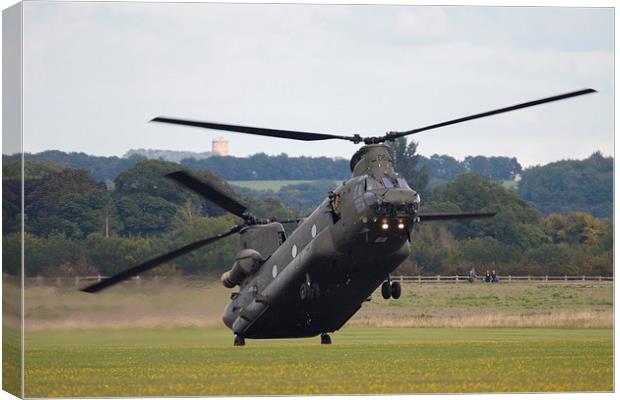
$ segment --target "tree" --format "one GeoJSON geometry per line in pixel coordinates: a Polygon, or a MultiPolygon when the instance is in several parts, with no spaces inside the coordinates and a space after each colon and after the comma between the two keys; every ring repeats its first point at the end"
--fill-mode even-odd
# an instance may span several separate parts
{"type": "Polygon", "coordinates": [[[491,219],[484,219],[467,220],[451,223],[451,230],[458,240],[476,238],[493,237],[505,244],[517,245],[523,249],[532,246],[539,246],[547,240],[546,236],[539,224],[541,217],[537,211],[518,198],[516,193],[507,189],[498,181],[482,177],[477,174],[469,173],[460,175],[455,181],[448,183],[433,190],[430,195],[428,203],[424,205],[425,209],[433,209],[435,204],[445,205],[454,203],[462,212],[497,212],[496,216],[491,219]]]}
{"type": "MultiPolygon", "coordinates": [[[[86,171],[78,169],[64,169],[57,172],[52,172],[39,179],[33,180],[24,193],[24,205],[26,217],[26,231],[38,235],[45,236],[58,231],[53,223],[58,222],[58,215],[63,212],[68,203],[61,204],[61,200],[73,197],[74,201],[78,197],[88,196],[93,192],[100,192],[96,194],[92,194],[93,199],[105,192],[105,187],[94,180],[86,171]]],[[[79,225],[83,222],[74,213],[72,224],[79,225]]]]}
{"type": "Polygon", "coordinates": [[[522,172],[522,168],[516,158],[503,157],[467,156],[463,163],[466,171],[480,174],[482,176],[503,180],[513,180],[522,172]]]}
{"type": "Polygon", "coordinates": [[[115,200],[115,207],[122,226],[119,232],[124,235],[156,235],[164,233],[172,228],[173,218],[177,211],[177,206],[173,203],[163,198],[152,196],[142,193],[123,196],[115,200]]]}
{"type": "Polygon", "coordinates": [[[446,180],[452,180],[462,173],[466,172],[461,162],[450,156],[434,154],[427,160],[423,160],[419,163],[422,165],[428,165],[428,168],[430,177],[446,180]]]}
{"type": "Polygon", "coordinates": [[[590,215],[582,212],[577,212],[564,215],[553,214],[545,219],[545,229],[552,239],[553,243],[558,243],[579,244],[584,243],[589,244],[596,243],[599,238],[605,233],[605,227],[603,221],[596,219],[590,215]]]}
{"type": "Polygon", "coordinates": [[[418,144],[414,141],[407,143],[406,138],[401,137],[389,143],[390,153],[393,161],[394,167],[408,183],[412,188],[420,193],[425,193],[429,180],[429,170],[427,165],[420,168],[419,164],[422,156],[416,153],[418,144]]]}
{"type": "Polygon", "coordinates": [[[613,157],[603,157],[600,152],[596,152],[587,159],[583,160],[565,160],[526,169],[523,173],[518,188],[518,192],[521,197],[544,214],[573,212],[578,211],[589,213],[598,218],[611,218],[613,214],[613,157]]]}

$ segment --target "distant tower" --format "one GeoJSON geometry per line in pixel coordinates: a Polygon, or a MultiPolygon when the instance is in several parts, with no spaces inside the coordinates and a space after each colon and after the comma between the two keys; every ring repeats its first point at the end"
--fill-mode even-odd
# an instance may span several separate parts
{"type": "Polygon", "coordinates": [[[229,142],[223,137],[216,137],[212,142],[212,152],[218,155],[223,156],[228,156],[229,154],[229,142]]]}

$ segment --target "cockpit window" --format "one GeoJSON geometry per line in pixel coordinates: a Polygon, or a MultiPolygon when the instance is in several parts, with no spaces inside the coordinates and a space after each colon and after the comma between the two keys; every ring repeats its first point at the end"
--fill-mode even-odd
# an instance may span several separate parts
{"type": "Polygon", "coordinates": [[[387,177],[383,177],[382,179],[384,184],[386,188],[394,188],[394,184],[391,179],[387,177]]]}
{"type": "Polygon", "coordinates": [[[367,177],[365,180],[365,186],[366,191],[368,191],[378,189],[382,189],[383,185],[373,177],[367,177]]]}

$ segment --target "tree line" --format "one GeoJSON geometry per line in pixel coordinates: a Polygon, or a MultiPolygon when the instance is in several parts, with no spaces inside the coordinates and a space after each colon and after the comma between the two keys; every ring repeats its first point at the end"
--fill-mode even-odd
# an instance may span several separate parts
{"type": "MultiPolygon", "coordinates": [[[[112,274],[168,250],[229,229],[236,220],[214,205],[163,177],[166,173],[188,167],[177,163],[142,159],[121,173],[112,182],[103,183],[87,170],[50,162],[26,161],[24,183],[26,273],[30,276],[112,274]]],[[[497,211],[494,219],[443,223],[426,223],[413,233],[412,255],[401,268],[408,273],[438,274],[466,273],[473,265],[478,269],[496,269],[503,273],[611,275],[613,270],[613,228],[611,220],[597,217],[587,210],[575,208],[559,213],[541,213],[517,192],[504,187],[500,180],[469,173],[458,175],[450,182],[429,189],[428,170],[420,166],[423,159],[417,156],[414,142],[399,147],[397,142],[392,147],[397,168],[423,195],[424,211],[497,211]]],[[[241,198],[257,216],[286,218],[305,215],[318,205],[335,185],[334,180],[286,186],[276,192],[237,191],[216,174],[203,168],[192,173],[213,181],[227,193],[241,198]]],[[[17,273],[19,267],[21,206],[20,162],[5,159],[3,163],[3,259],[5,272],[17,273]]],[[[220,273],[231,266],[237,239],[232,237],[163,266],[157,273],[220,273]]],[[[582,173],[594,174],[607,169],[608,159],[595,155],[585,161],[586,167],[570,164],[582,173]]],[[[611,183],[603,180],[590,190],[610,190],[611,183]]]]}
{"type": "Polygon", "coordinates": [[[585,160],[564,160],[526,169],[518,186],[518,192],[520,196],[544,214],[584,211],[601,218],[613,218],[613,158],[603,156],[600,152],[596,152],[585,160]]]}
{"type": "MultiPolygon", "coordinates": [[[[122,173],[140,161],[146,159],[145,154],[159,156],[163,158],[150,158],[165,161],[169,156],[173,161],[195,170],[209,170],[227,180],[341,180],[350,178],[349,160],[342,158],[335,159],[327,157],[290,157],[285,154],[271,156],[261,153],[245,157],[223,156],[215,155],[205,158],[203,153],[197,153],[196,157],[189,157],[178,160],[183,152],[173,152],[164,158],[166,151],[150,151],[146,150],[127,152],[126,157],[108,156],[96,156],[75,152],[68,153],[56,150],[49,150],[38,153],[25,153],[25,159],[29,161],[48,162],[64,166],[80,168],[86,170],[98,181],[113,181],[122,173]]],[[[470,156],[461,161],[447,155],[434,155],[427,157],[416,154],[419,159],[419,167],[428,169],[429,177],[443,181],[453,180],[459,174],[469,172],[504,180],[511,180],[521,173],[522,169],[516,158],[502,157],[470,156]]],[[[3,155],[3,162],[19,161],[19,155],[3,155]]],[[[395,143],[406,146],[406,141],[402,138],[395,143]]]]}

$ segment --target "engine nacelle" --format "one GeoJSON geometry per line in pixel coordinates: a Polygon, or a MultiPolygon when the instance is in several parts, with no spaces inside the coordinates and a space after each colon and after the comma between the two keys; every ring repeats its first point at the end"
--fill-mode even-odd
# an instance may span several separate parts
{"type": "Polygon", "coordinates": [[[233,288],[236,286],[241,284],[245,278],[257,271],[264,261],[265,261],[258,251],[251,249],[243,249],[237,253],[233,266],[230,270],[225,272],[221,277],[222,284],[227,288],[233,288]]]}

